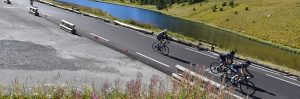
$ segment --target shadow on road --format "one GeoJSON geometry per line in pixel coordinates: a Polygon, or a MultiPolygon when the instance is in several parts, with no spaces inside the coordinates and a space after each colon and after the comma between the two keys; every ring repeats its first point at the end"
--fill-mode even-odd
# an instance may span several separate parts
{"type": "Polygon", "coordinates": [[[260,92],[270,94],[268,95],[277,96],[275,94],[267,91],[263,89],[256,87],[255,90],[260,92]]]}
{"type": "MultiPolygon", "coordinates": [[[[255,91],[258,92],[266,93],[273,96],[277,96],[275,94],[267,91],[263,89],[256,87],[255,86],[255,91]]],[[[262,98],[261,98],[257,96],[256,97],[254,93],[253,95],[250,95],[249,97],[253,99],[264,99],[262,98]]],[[[241,92],[241,90],[239,89],[234,90],[236,91],[243,94],[243,95],[247,96],[245,93],[241,92]]]]}
{"type": "Polygon", "coordinates": [[[164,55],[166,56],[176,60],[187,64],[191,64],[191,62],[178,58],[170,55],[164,55]]]}

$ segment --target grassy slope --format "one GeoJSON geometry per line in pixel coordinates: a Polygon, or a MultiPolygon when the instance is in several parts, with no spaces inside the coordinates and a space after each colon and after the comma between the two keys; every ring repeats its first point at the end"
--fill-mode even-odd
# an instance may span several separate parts
{"type": "MultiPolygon", "coordinates": [[[[207,3],[188,5],[182,6],[182,4],[176,4],[169,8],[164,10],[158,11],[170,15],[187,19],[195,21],[202,22],[217,26],[222,27],[236,31],[261,39],[281,44],[295,48],[300,48],[300,18],[299,20],[300,14],[299,12],[300,8],[300,1],[294,0],[287,0],[289,1],[281,0],[236,0],[235,2],[239,4],[239,6],[233,8],[229,6],[222,7],[221,5],[225,1],[229,2],[231,0],[210,0],[207,3]],[[217,12],[212,12],[211,7],[216,4],[218,8],[223,7],[224,11],[220,11],[217,8],[217,12]],[[249,7],[249,11],[245,11],[245,7],[249,7]],[[239,14],[233,14],[236,10],[239,14]],[[197,11],[192,11],[194,7],[197,11]],[[271,15],[270,18],[266,16],[271,15]],[[229,21],[226,20],[229,19],[229,21]]],[[[143,5],[130,4],[127,2],[118,2],[118,0],[105,0],[106,2],[110,2],[123,4],[152,10],[156,10],[155,6],[143,5]]]]}

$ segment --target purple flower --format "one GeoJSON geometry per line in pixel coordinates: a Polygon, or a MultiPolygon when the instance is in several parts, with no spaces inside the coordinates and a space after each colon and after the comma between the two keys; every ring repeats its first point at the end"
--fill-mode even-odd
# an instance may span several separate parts
{"type": "Polygon", "coordinates": [[[99,99],[96,93],[97,92],[93,92],[91,95],[91,99],[99,99]]]}

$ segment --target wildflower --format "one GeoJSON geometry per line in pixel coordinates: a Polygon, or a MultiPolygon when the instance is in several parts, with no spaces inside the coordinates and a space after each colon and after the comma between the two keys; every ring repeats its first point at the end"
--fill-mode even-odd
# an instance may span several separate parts
{"type": "Polygon", "coordinates": [[[91,95],[91,99],[99,99],[96,93],[97,92],[93,92],[91,95]]]}

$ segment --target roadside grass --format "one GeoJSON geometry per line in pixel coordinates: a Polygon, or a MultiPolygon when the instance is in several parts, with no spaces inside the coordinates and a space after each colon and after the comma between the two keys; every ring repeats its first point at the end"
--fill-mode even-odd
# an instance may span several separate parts
{"type": "MultiPolygon", "coordinates": [[[[129,81],[125,84],[121,84],[119,80],[116,79],[114,83],[105,82],[100,89],[93,83],[89,84],[87,82],[81,86],[75,85],[69,82],[63,83],[59,83],[53,82],[52,84],[46,83],[37,83],[31,86],[30,87],[20,82],[16,79],[7,87],[1,86],[0,89],[0,98],[11,99],[177,99],[212,99],[210,98],[219,99],[225,99],[225,95],[224,90],[220,91],[215,90],[214,86],[210,84],[205,85],[201,79],[194,79],[195,83],[191,85],[187,82],[183,81],[179,81],[174,79],[170,79],[172,82],[168,82],[162,79],[157,75],[152,76],[149,82],[142,82],[143,75],[141,73],[137,73],[137,77],[129,81]]],[[[191,77],[187,76],[181,76],[187,79],[192,79],[191,77]]]]}
{"type": "Polygon", "coordinates": [[[64,2],[60,2],[56,0],[43,0],[45,1],[53,3],[53,4],[67,8],[72,8],[79,11],[88,13],[101,17],[109,19],[117,19],[115,18],[109,14],[108,13],[96,8],[94,8],[83,6],[77,4],[73,4],[64,2]]]}

